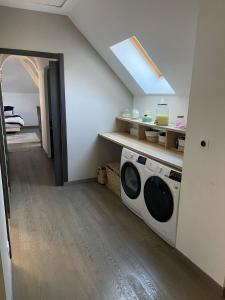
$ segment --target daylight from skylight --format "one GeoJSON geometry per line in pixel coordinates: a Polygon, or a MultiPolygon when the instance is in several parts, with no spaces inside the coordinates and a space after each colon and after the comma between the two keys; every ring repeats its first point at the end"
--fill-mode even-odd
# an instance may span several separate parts
{"type": "Polygon", "coordinates": [[[136,37],[132,37],[110,47],[111,50],[121,63],[126,69],[143,90],[147,94],[175,94],[174,90],[159,70],[150,57],[144,49],[139,42],[136,37]]]}

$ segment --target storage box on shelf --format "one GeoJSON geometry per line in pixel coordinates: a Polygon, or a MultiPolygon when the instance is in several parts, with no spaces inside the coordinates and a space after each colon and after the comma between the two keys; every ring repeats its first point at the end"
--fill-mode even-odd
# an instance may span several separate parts
{"type": "Polygon", "coordinates": [[[121,132],[130,134],[132,132],[134,133],[134,130],[132,129],[135,129],[135,135],[133,134],[131,134],[139,139],[141,139],[140,134],[139,125],[138,120],[125,118],[118,118],[116,119],[117,123],[116,130],[117,132],[121,132]]]}
{"type": "MultiPolygon", "coordinates": [[[[169,131],[167,132],[166,149],[171,149],[176,151],[180,151],[178,149],[179,147],[178,142],[179,144],[179,139],[185,137],[185,133],[173,132],[169,131]]],[[[181,152],[183,152],[182,150],[181,152]]]]}
{"type": "Polygon", "coordinates": [[[120,163],[118,162],[113,162],[106,164],[107,182],[107,187],[120,197],[120,192],[121,194],[120,187],[120,163]]]}

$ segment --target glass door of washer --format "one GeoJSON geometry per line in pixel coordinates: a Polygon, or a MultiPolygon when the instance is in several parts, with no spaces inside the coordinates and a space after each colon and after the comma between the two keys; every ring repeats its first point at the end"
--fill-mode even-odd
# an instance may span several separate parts
{"type": "Polygon", "coordinates": [[[131,199],[135,199],[140,195],[141,187],[141,182],[140,175],[137,168],[136,169],[135,165],[130,162],[127,162],[122,166],[121,171],[121,181],[123,189],[127,196],[131,199]]]}
{"type": "Polygon", "coordinates": [[[173,196],[169,187],[165,181],[159,177],[157,176],[151,176],[146,182],[144,188],[144,198],[146,206],[151,216],[156,220],[160,222],[165,222],[169,221],[173,214],[174,209],[174,205],[173,196]]]}

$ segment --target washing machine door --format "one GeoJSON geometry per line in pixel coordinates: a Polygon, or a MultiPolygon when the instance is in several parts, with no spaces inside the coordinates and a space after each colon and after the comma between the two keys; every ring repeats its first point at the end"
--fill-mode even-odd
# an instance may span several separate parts
{"type": "Polygon", "coordinates": [[[141,189],[141,182],[140,175],[137,168],[136,169],[135,165],[130,162],[125,162],[127,163],[124,163],[121,169],[121,181],[123,189],[126,195],[131,199],[135,199],[139,196],[141,189]]]}
{"type": "Polygon", "coordinates": [[[144,198],[146,206],[150,214],[153,218],[159,222],[165,222],[169,221],[173,214],[174,209],[174,205],[173,196],[169,187],[165,181],[159,177],[157,176],[153,176],[149,178],[148,178],[145,184],[144,189],[144,198]]]}

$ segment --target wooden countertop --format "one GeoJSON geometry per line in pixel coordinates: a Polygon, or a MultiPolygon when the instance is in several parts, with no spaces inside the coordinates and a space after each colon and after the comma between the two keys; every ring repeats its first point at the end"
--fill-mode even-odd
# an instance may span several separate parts
{"type": "Polygon", "coordinates": [[[148,157],[165,164],[171,167],[175,168],[179,170],[182,170],[183,164],[183,153],[171,150],[167,150],[158,144],[150,143],[148,141],[142,140],[138,140],[137,138],[133,137],[126,133],[120,133],[114,132],[112,133],[103,133],[99,134],[99,136],[105,139],[120,145],[137,152],[144,156],[148,157]]]}

